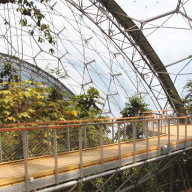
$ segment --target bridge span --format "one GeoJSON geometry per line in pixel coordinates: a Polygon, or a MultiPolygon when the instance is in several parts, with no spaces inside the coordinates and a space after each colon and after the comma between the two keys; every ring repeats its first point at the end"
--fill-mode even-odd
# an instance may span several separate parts
{"type": "Polygon", "coordinates": [[[102,119],[78,121],[48,122],[2,125],[0,129],[0,192],[38,191],[45,192],[77,185],[81,182],[85,182],[103,176],[112,175],[119,171],[125,170],[138,165],[144,164],[151,161],[155,161],[164,157],[179,154],[192,148],[192,131],[191,116],[179,117],[168,117],[164,115],[153,115],[140,117],[111,119],[102,119]],[[184,121],[184,124],[179,123],[184,121]]]}

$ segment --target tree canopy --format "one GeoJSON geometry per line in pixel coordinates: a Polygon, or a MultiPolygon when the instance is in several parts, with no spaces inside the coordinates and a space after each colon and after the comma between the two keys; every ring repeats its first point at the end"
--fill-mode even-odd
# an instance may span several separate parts
{"type": "Polygon", "coordinates": [[[188,81],[184,87],[184,91],[186,92],[185,98],[184,96],[185,104],[186,106],[191,108],[192,106],[192,80],[188,81]]]}
{"type": "MultiPolygon", "coordinates": [[[[23,122],[40,121],[63,120],[68,119],[72,119],[76,117],[76,112],[73,108],[73,102],[65,98],[68,97],[67,93],[63,93],[63,98],[52,99],[53,89],[44,85],[39,82],[25,81],[21,83],[15,82],[11,83],[8,89],[0,91],[0,122],[2,123],[23,122]]],[[[9,83],[5,82],[0,84],[1,87],[9,83]]]]}
{"type": "Polygon", "coordinates": [[[90,119],[97,118],[102,111],[100,107],[99,109],[99,105],[102,106],[102,102],[101,102],[103,99],[100,95],[98,90],[96,88],[92,87],[88,89],[86,94],[82,94],[77,96],[73,96],[72,99],[76,104],[75,109],[77,110],[78,114],[81,119],[90,119]]]}
{"type": "Polygon", "coordinates": [[[121,112],[122,116],[125,117],[132,117],[136,116],[141,115],[142,112],[147,111],[149,110],[147,106],[148,106],[142,99],[142,98],[137,96],[133,96],[128,98],[128,102],[125,103],[125,107],[124,108],[121,112]]]}

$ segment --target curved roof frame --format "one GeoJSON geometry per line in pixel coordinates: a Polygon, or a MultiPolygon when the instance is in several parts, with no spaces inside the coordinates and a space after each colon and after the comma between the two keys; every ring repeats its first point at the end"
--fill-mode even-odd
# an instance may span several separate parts
{"type": "Polygon", "coordinates": [[[91,5],[87,6],[83,6],[83,1],[67,0],[67,1],[93,22],[102,32],[115,46],[119,52],[116,54],[122,54],[126,58],[128,62],[134,69],[139,77],[140,81],[139,83],[148,85],[146,91],[149,95],[152,94],[151,98],[157,108],[161,110],[170,108],[179,109],[183,107],[178,101],[181,101],[180,97],[165,67],[160,59],[142,32],[142,25],[146,22],[153,20],[178,12],[180,4],[179,1],[177,7],[175,10],[165,14],[149,19],[149,21],[142,21],[140,29],[133,21],[122,9],[114,0],[89,0],[91,5]],[[133,49],[133,53],[132,58],[137,52],[140,56],[140,60],[145,64],[140,65],[133,59],[127,56],[126,51],[130,49],[131,46],[133,49]],[[107,20],[109,24],[108,28],[108,32],[102,29],[102,23],[107,20]],[[96,6],[98,10],[97,14],[91,13],[91,8],[96,6]],[[120,34],[123,36],[123,41],[118,41],[115,37],[120,34]],[[150,73],[150,80],[146,80],[146,76],[150,73]],[[165,104],[160,103],[163,99],[165,104]],[[138,68],[142,68],[142,70],[138,70],[138,68]]]}
{"type": "MultiPolygon", "coordinates": [[[[18,57],[12,56],[11,55],[12,62],[18,66],[18,68],[20,64],[22,61],[22,63],[21,67],[27,71],[27,73],[32,72],[32,73],[37,75],[46,81],[47,84],[53,85],[59,88],[60,89],[64,90],[70,94],[70,95],[74,95],[74,93],[70,90],[62,83],[56,78],[45,71],[37,66],[33,65],[30,63],[20,59],[18,57]]],[[[10,55],[2,53],[0,53],[0,60],[2,60],[2,59],[7,62],[8,61],[10,61],[10,55]]]]}

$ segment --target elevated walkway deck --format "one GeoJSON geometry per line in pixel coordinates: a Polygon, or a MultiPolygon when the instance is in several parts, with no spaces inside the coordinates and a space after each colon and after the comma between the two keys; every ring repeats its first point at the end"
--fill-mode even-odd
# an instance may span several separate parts
{"type": "MultiPolygon", "coordinates": [[[[36,189],[52,185],[56,183],[61,183],[72,180],[77,180],[84,177],[114,169],[117,169],[126,165],[142,161],[144,161],[153,157],[160,157],[161,155],[173,153],[174,151],[186,149],[192,146],[192,125],[168,125],[161,128],[165,132],[160,135],[139,139],[134,142],[133,140],[129,141],[123,141],[112,144],[106,145],[80,150],[71,151],[57,154],[57,159],[55,155],[49,155],[31,158],[27,158],[27,177],[29,180],[29,184],[28,189],[36,189]],[[179,129],[179,137],[178,134],[178,127],[179,129]]],[[[0,192],[13,191],[22,191],[26,186],[26,161],[24,157],[24,160],[19,160],[0,163],[0,192]]],[[[149,131],[157,132],[157,127],[150,127],[149,131]]]]}

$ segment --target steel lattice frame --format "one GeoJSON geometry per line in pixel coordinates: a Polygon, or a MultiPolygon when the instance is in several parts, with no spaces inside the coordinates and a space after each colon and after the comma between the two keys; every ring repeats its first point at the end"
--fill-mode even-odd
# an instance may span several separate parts
{"type": "Polygon", "coordinates": [[[142,187],[143,184],[147,182],[152,182],[151,187],[149,183],[150,188],[143,186],[146,191],[150,190],[157,191],[157,192],[162,190],[167,191],[172,191],[179,190],[177,189],[175,184],[177,183],[179,184],[181,189],[187,190],[191,187],[187,171],[186,172],[185,158],[185,154],[179,155],[181,154],[171,157],[167,157],[160,160],[156,162],[152,162],[137,166],[132,169],[128,170],[122,172],[114,173],[108,176],[102,178],[104,183],[99,186],[98,186],[93,182],[95,181],[88,181],[95,187],[95,191],[121,192],[132,191],[141,191],[142,187]],[[124,177],[124,179],[120,186],[116,183],[118,181],[116,181],[118,177],[124,177]],[[142,175],[142,169],[146,169],[145,174],[142,175]],[[176,172],[177,170],[178,176],[174,178],[173,176],[176,172]],[[158,178],[161,174],[165,175],[161,178],[158,178]],[[162,174],[166,172],[166,173],[168,175],[162,174]],[[182,167],[183,169],[180,168],[182,167]]]}
{"type": "MultiPolygon", "coordinates": [[[[118,54],[123,54],[124,56],[134,69],[139,75],[138,79],[141,78],[140,83],[145,82],[157,102],[158,106],[161,110],[166,109],[168,104],[173,108],[180,109],[182,106],[175,100],[180,101],[180,97],[177,92],[173,83],[166,69],[156,53],[151,46],[142,32],[143,27],[146,23],[172,14],[179,13],[183,15],[183,13],[179,10],[182,3],[183,2],[179,1],[176,9],[168,13],[163,14],[145,21],[139,21],[140,27],[137,26],[133,21],[122,9],[114,0],[103,0],[97,1],[89,1],[93,4],[88,6],[83,6],[83,1],[77,1],[79,2],[72,1],[68,1],[85,15],[98,26],[103,33],[114,43],[118,50],[118,54]],[[107,19],[109,26],[108,31],[106,32],[102,30],[102,22],[106,22],[107,19]],[[92,6],[96,6],[99,11],[95,14],[89,14],[89,10],[92,6]],[[158,101],[162,100],[162,96],[167,99],[164,106],[158,101]],[[149,83],[145,80],[145,75],[148,75],[151,74],[150,78],[149,83]],[[130,49],[132,52],[132,59],[126,54],[130,49]],[[134,56],[138,53],[141,57],[135,61],[134,56]],[[158,79],[157,84],[152,84],[153,80],[158,79]],[[120,39],[115,38],[120,34],[122,34],[122,38],[120,39]],[[159,86],[161,87],[159,91],[153,88],[159,86]],[[159,93],[156,96],[155,92],[159,93]]],[[[185,15],[188,20],[192,20],[187,16],[185,15]]]]}
{"type": "MultiPolygon", "coordinates": [[[[183,69],[191,64],[191,56],[165,66],[163,64],[147,40],[143,32],[146,26],[152,21],[156,20],[176,14],[180,14],[187,22],[191,31],[191,19],[185,11],[184,7],[187,2],[179,1],[177,7],[172,11],[157,16],[147,20],[137,20],[133,19],[126,14],[114,0],[92,0],[86,1],[80,0],[52,1],[50,3],[40,4],[36,2],[42,9],[46,15],[44,23],[49,24],[56,41],[56,45],[49,45],[47,42],[43,43],[38,43],[38,37],[44,37],[37,30],[33,21],[29,20],[32,24],[26,28],[19,25],[19,15],[16,10],[16,5],[9,5],[1,6],[1,19],[2,23],[6,21],[6,25],[2,24],[0,33],[1,39],[1,52],[23,60],[44,69],[48,72],[52,72],[55,77],[60,80],[71,90],[76,94],[84,93],[89,87],[94,86],[98,88],[104,98],[104,113],[111,114],[116,117],[119,113],[113,111],[121,111],[126,97],[134,95],[149,96],[150,100],[153,101],[152,107],[159,110],[173,108],[177,109],[183,107],[174,100],[181,100],[179,96],[173,82],[170,77],[166,68],[186,60],[187,62],[183,69]],[[54,54],[50,53],[47,47],[53,48],[54,54]],[[35,30],[35,35],[31,36],[29,31],[35,30]]],[[[164,25],[160,26],[152,26],[151,29],[155,28],[151,33],[164,25]]],[[[179,75],[183,75],[180,70],[176,75],[176,79],[179,75]]]]}
{"type": "MultiPolygon", "coordinates": [[[[170,11],[146,20],[139,20],[129,17],[114,0],[53,0],[49,3],[41,4],[35,1],[46,15],[44,22],[49,25],[56,40],[56,45],[50,45],[46,42],[42,44],[38,42],[38,37],[43,37],[36,28],[34,21],[31,20],[32,26],[23,27],[19,24],[20,20],[20,15],[16,12],[17,6],[12,4],[0,6],[0,19],[1,23],[0,34],[0,49],[1,55],[8,54],[10,61],[16,57],[23,63],[28,63],[28,67],[35,65],[34,69],[42,68],[52,73],[58,79],[62,81],[65,86],[76,94],[84,93],[89,87],[94,86],[98,88],[104,98],[105,105],[103,111],[107,114],[117,115],[116,110],[120,111],[125,98],[135,94],[142,95],[148,95],[154,104],[153,107],[159,110],[173,108],[177,109],[183,106],[176,104],[174,99],[181,100],[175,87],[175,83],[178,76],[182,74],[183,69],[191,64],[191,56],[185,58],[165,66],[149,43],[146,36],[143,33],[147,27],[153,30],[151,33],[164,26],[160,25],[155,26],[149,23],[165,17],[165,22],[173,15],[178,14],[184,18],[189,28],[186,30],[192,30],[192,19],[185,10],[185,6],[189,0],[185,1],[179,0],[175,9],[170,11]],[[171,79],[166,68],[180,63],[186,60],[186,63],[182,70],[177,73],[175,79],[171,79]],[[31,36],[29,32],[32,28],[35,32],[35,36],[31,36]],[[52,55],[47,47],[51,48],[56,52],[52,55]],[[69,32],[73,29],[73,33],[69,32]]],[[[120,187],[114,190],[128,191],[135,188],[135,186],[143,183],[152,178],[154,178],[156,188],[162,188],[158,184],[156,176],[167,169],[170,169],[170,180],[165,186],[169,185],[170,192],[173,188],[173,182],[172,177],[173,171],[172,167],[176,161],[180,167],[181,156],[177,155],[172,157],[164,167],[160,168],[156,166],[152,167],[147,174],[135,182],[131,178],[137,175],[137,171],[146,165],[140,165],[127,179],[120,187]]],[[[115,182],[115,178],[118,174],[111,174],[104,182],[101,186],[95,186],[94,182],[90,181],[92,185],[96,187],[96,191],[104,191],[107,186],[109,181],[115,182]]],[[[180,168],[181,174],[181,180],[186,188],[190,188],[190,183],[183,178],[183,174],[180,168]]],[[[75,184],[69,191],[75,190],[75,184]]]]}
{"type": "MultiPolygon", "coordinates": [[[[65,184],[61,184],[58,188],[68,192],[85,190],[81,184],[82,182],[86,183],[86,187],[92,186],[88,189],[91,191],[98,192],[105,192],[103,191],[112,192],[116,192],[139,191],[143,190],[148,191],[157,191],[155,192],[164,191],[178,191],[182,190],[186,191],[191,188],[191,183],[189,177],[189,172],[186,168],[186,160],[187,155],[191,156],[191,150],[185,152],[161,158],[154,161],[145,162],[141,162],[131,165],[129,169],[120,170],[115,172],[109,171],[106,173],[101,173],[97,178],[95,174],[91,180],[90,178],[84,181],[79,180],[79,182],[69,182],[65,184]],[[123,179],[119,182],[117,178],[123,179]]],[[[40,192],[45,192],[54,191],[57,189],[54,187],[47,188],[49,189],[40,190],[40,192]]]]}
{"type": "MultiPolygon", "coordinates": [[[[20,71],[20,67],[21,65],[21,79],[25,80],[29,80],[41,82],[51,87],[54,87],[58,89],[59,90],[64,91],[70,94],[70,95],[74,95],[70,90],[57,79],[56,78],[40,68],[27,62],[23,61],[23,64],[20,65],[20,61],[17,57],[12,57],[12,63],[14,63],[14,66],[18,73],[20,71]]],[[[7,55],[0,53],[0,64],[2,65],[5,63],[10,63],[10,60],[9,55],[7,55]]]]}

